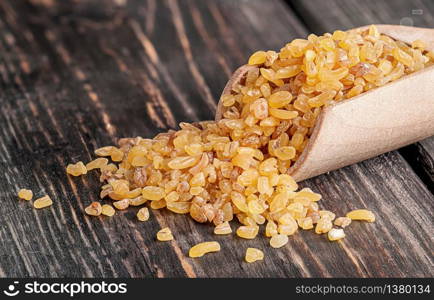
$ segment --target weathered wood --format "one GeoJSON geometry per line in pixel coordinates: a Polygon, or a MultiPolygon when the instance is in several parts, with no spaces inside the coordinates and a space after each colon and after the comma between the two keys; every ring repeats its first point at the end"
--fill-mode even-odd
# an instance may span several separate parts
{"type": "Polygon", "coordinates": [[[84,207],[98,198],[99,178],[94,174],[81,178],[70,178],[65,173],[66,163],[78,160],[89,161],[95,147],[114,143],[119,136],[151,136],[182,121],[193,121],[213,118],[217,98],[233,70],[244,63],[249,53],[257,49],[277,49],[288,40],[307,35],[308,30],[280,1],[173,1],[82,1],[78,2],[34,0],[30,1],[0,1],[0,110],[0,167],[4,175],[0,179],[1,218],[0,223],[0,276],[173,277],[204,277],[385,276],[432,276],[432,226],[433,197],[402,157],[395,152],[302,183],[324,193],[323,205],[342,214],[353,208],[368,207],[377,212],[378,222],[371,224],[353,224],[347,231],[348,238],[342,243],[327,243],[324,237],[306,231],[296,235],[286,247],[276,250],[270,248],[265,237],[249,241],[233,237],[217,237],[212,234],[212,226],[199,225],[186,217],[163,211],[153,211],[150,221],[143,223],[136,222],[134,209],[119,213],[113,218],[90,218],[83,214],[84,207]],[[51,208],[39,211],[33,210],[29,203],[15,199],[19,187],[32,188],[38,197],[49,193],[55,203],[51,208]],[[190,246],[204,240],[219,240],[222,244],[222,252],[191,260],[185,256],[190,246]],[[242,261],[247,245],[265,249],[266,257],[263,263],[247,264],[242,261]],[[164,226],[169,226],[175,234],[175,241],[168,243],[155,242],[155,231],[164,226]]]}
{"type": "Polygon", "coordinates": [[[426,185],[429,190],[434,193],[434,154],[434,137],[432,137],[424,140],[401,149],[399,151],[402,155],[409,163],[422,180],[426,185]]]}

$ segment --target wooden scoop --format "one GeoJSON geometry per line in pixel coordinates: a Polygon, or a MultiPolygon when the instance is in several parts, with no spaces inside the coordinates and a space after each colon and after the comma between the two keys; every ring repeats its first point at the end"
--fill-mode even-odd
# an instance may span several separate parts
{"type": "MultiPolygon", "coordinates": [[[[318,118],[309,142],[302,154],[290,169],[290,173],[296,181],[301,181],[378,155],[404,146],[434,135],[434,65],[426,68],[378,88],[373,89],[350,99],[337,103],[323,109],[318,118]]],[[[423,40],[427,45],[427,50],[434,51],[434,29],[419,28],[395,25],[377,25],[379,32],[409,44],[418,39],[423,40]]],[[[245,65],[236,70],[227,84],[222,95],[231,93],[233,85],[239,82],[252,66],[245,65]]],[[[219,102],[216,114],[216,120],[220,120],[222,116],[222,103],[219,102]]]]}

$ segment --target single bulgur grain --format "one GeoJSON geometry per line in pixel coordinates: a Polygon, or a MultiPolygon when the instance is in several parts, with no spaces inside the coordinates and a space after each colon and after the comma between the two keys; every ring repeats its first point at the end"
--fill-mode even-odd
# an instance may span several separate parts
{"type": "Polygon", "coordinates": [[[138,220],[143,222],[144,221],[150,220],[149,219],[150,215],[149,210],[147,207],[144,207],[138,210],[140,211],[137,212],[137,216],[138,220]]]}
{"type": "Polygon", "coordinates": [[[414,48],[417,48],[421,50],[422,51],[424,51],[426,47],[426,43],[423,41],[419,39],[414,41],[413,41],[411,45],[413,49],[414,48]]]}
{"type": "Polygon", "coordinates": [[[294,223],[290,224],[282,224],[278,225],[278,230],[279,234],[281,234],[289,236],[295,234],[298,228],[297,222],[294,219],[294,223]]]}
{"type": "Polygon", "coordinates": [[[32,199],[33,195],[33,192],[31,190],[25,189],[20,189],[18,193],[18,197],[20,198],[28,201],[32,199]]]}
{"type": "Polygon", "coordinates": [[[189,256],[193,258],[200,257],[207,253],[213,252],[217,252],[221,250],[220,244],[219,243],[215,241],[210,241],[212,242],[206,242],[200,243],[190,248],[189,252],[189,256]]]}
{"type": "Polygon", "coordinates": [[[154,186],[147,186],[142,189],[142,195],[145,199],[152,200],[160,200],[165,197],[164,189],[160,187],[154,186]]]}
{"type": "Polygon", "coordinates": [[[102,147],[95,150],[94,153],[99,156],[110,156],[112,152],[115,147],[113,146],[104,146],[106,147],[102,147]]]}
{"type": "Polygon", "coordinates": [[[304,217],[306,218],[301,218],[297,220],[299,227],[303,229],[304,230],[308,230],[313,229],[313,221],[311,217],[304,217]]]}
{"type": "Polygon", "coordinates": [[[142,205],[148,201],[148,200],[143,197],[144,196],[140,196],[138,197],[134,197],[136,198],[129,199],[129,205],[134,206],[138,206],[142,205]]]}
{"type": "Polygon", "coordinates": [[[267,223],[266,227],[265,234],[267,237],[271,237],[278,234],[278,227],[275,222],[274,222],[271,220],[270,219],[267,223]]]}
{"type": "Polygon", "coordinates": [[[87,170],[86,167],[83,162],[80,161],[75,164],[68,164],[67,168],[66,169],[67,173],[74,176],[78,176],[82,175],[87,174],[87,170]]]}
{"type": "Polygon", "coordinates": [[[53,202],[49,196],[47,195],[45,196],[44,196],[35,200],[33,204],[34,208],[39,209],[40,209],[51,206],[53,203],[53,202]]]}
{"type": "Polygon", "coordinates": [[[328,233],[328,239],[331,241],[336,241],[344,238],[345,236],[344,230],[342,229],[338,229],[332,228],[328,233]]]}
{"type": "Polygon", "coordinates": [[[289,240],[288,236],[283,234],[279,234],[272,236],[270,240],[270,246],[274,248],[280,248],[287,244],[289,240]]]}
{"type": "Polygon", "coordinates": [[[259,65],[265,63],[266,59],[266,52],[264,51],[258,51],[256,52],[250,56],[249,61],[248,59],[248,64],[251,65],[259,65]]]}
{"type": "Polygon", "coordinates": [[[252,263],[264,259],[264,255],[263,251],[260,250],[255,248],[247,248],[245,256],[245,261],[249,263],[252,263]]]}
{"type": "Polygon", "coordinates": [[[166,207],[166,201],[163,199],[155,201],[153,201],[151,202],[150,207],[153,209],[158,210],[156,209],[161,209],[165,207],[166,207]]]}
{"type": "Polygon", "coordinates": [[[339,217],[335,219],[334,224],[334,225],[344,228],[350,225],[351,223],[351,219],[347,217],[339,217]]]}
{"type": "Polygon", "coordinates": [[[100,169],[104,167],[108,164],[108,159],[106,158],[96,158],[96,159],[91,161],[85,165],[85,166],[88,172],[94,169],[100,169]]]}
{"type": "Polygon", "coordinates": [[[256,222],[254,226],[252,223],[252,226],[241,226],[237,229],[236,234],[240,237],[246,239],[254,239],[257,235],[259,230],[259,226],[256,225],[256,222]]]}
{"type": "Polygon", "coordinates": [[[166,227],[157,232],[157,240],[160,241],[170,241],[174,239],[174,238],[171,231],[168,227],[166,227]]]}
{"type": "Polygon", "coordinates": [[[332,221],[332,219],[327,215],[325,216],[320,218],[320,219],[317,223],[315,229],[315,233],[319,234],[326,233],[331,230],[333,226],[332,221]]]}
{"type": "Polygon", "coordinates": [[[214,234],[219,235],[224,235],[232,233],[232,230],[230,226],[229,222],[226,221],[218,225],[214,228],[214,234]]]}
{"type": "Polygon", "coordinates": [[[374,222],[375,220],[375,216],[371,211],[364,209],[357,209],[359,210],[354,210],[348,213],[347,213],[346,217],[350,218],[352,220],[358,220],[370,222],[374,222]]]}
{"type": "Polygon", "coordinates": [[[320,210],[319,213],[320,217],[323,218],[328,218],[332,221],[334,220],[336,216],[333,212],[326,210],[320,210]]]}
{"type": "Polygon", "coordinates": [[[113,202],[113,206],[117,209],[120,210],[124,210],[128,208],[129,206],[129,199],[125,199],[121,200],[113,202]]]}
{"type": "Polygon", "coordinates": [[[85,212],[89,215],[93,216],[97,216],[101,215],[102,211],[102,207],[100,203],[98,202],[92,202],[89,206],[85,208],[85,212]]]}
{"type": "Polygon", "coordinates": [[[113,216],[115,214],[115,210],[111,205],[106,204],[102,205],[102,207],[101,214],[109,217],[113,216]]]}

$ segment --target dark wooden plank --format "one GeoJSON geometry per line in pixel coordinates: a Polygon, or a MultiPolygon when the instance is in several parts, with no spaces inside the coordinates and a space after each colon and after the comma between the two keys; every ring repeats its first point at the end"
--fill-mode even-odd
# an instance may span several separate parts
{"type": "Polygon", "coordinates": [[[434,194],[434,137],[431,137],[424,140],[414,144],[410,145],[399,150],[399,151],[425,183],[430,191],[434,194]]]}
{"type": "Polygon", "coordinates": [[[182,277],[187,276],[244,277],[345,276],[432,276],[431,241],[433,197],[398,154],[392,153],[303,183],[324,193],[324,207],[334,208],[341,214],[352,208],[369,207],[377,211],[380,220],[374,224],[356,224],[347,231],[348,239],[343,243],[327,243],[322,236],[304,232],[295,236],[285,248],[278,250],[269,249],[265,238],[248,241],[233,237],[214,237],[211,226],[196,224],[188,218],[163,211],[153,211],[149,223],[136,223],[133,209],[113,218],[89,218],[83,215],[83,207],[97,198],[98,181],[96,176],[69,179],[63,170],[67,163],[74,160],[89,160],[94,147],[113,143],[117,137],[141,135],[151,136],[179,122],[213,118],[215,101],[231,72],[256,49],[277,49],[287,41],[308,34],[307,30],[280,1],[128,1],[124,6],[118,1],[81,1],[72,5],[67,1],[11,1],[0,1],[0,83],[2,88],[0,121],[1,127],[1,166],[4,176],[0,178],[1,199],[4,203],[0,210],[4,217],[0,221],[0,276],[21,276],[182,277]],[[40,195],[48,192],[56,203],[49,210],[35,211],[27,203],[17,202],[15,195],[17,187],[32,187],[40,195]],[[221,241],[224,251],[198,259],[185,258],[189,247],[198,242],[214,239],[221,241]],[[265,262],[249,265],[241,261],[247,246],[262,248],[266,251],[265,262]],[[177,239],[170,243],[156,243],[154,237],[157,229],[169,225],[177,239]]]}
{"type": "Polygon", "coordinates": [[[68,162],[80,159],[88,161],[95,146],[113,143],[117,137],[141,135],[151,136],[168,127],[175,127],[178,122],[213,118],[216,99],[231,73],[256,48],[279,47],[282,35],[289,39],[305,33],[300,25],[293,20],[280,2],[274,1],[266,6],[259,2],[251,4],[230,2],[205,4],[197,1],[182,2],[166,1],[129,1],[125,7],[110,1],[82,1],[73,5],[65,1],[5,1],[0,4],[1,87],[2,169],[5,175],[0,179],[3,217],[0,222],[0,276],[131,276],[135,277],[152,276],[180,277],[187,276],[286,276],[303,273],[295,268],[291,271],[277,262],[269,263],[277,269],[261,266],[246,271],[241,260],[243,255],[231,240],[226,243],[233,255],[223,252],[207,260],[188,260],[185,255],[192,244],[213,237],[210,226],[198,226],[184,216],[155,212],[149,223],[137,224],[133,209],[115,218],[89,218],[83,215],[83,208],[97,197],[98,181],[96,177],[68,178],[63,170],[68,162]],[[35,211],[26,203],[16,201],[17,187],[31,187],[38,197],[48,192],[56,204],[48,210],[35,211]],[[171,243],[154,242],[156,231],[166,224],[170,225],[178,239],[171,243]],[[271,39],[250,39],[261,36],[269,24],[277,28],[271,39]],[[213,265],[225,258],[229,272],[221,274],[213,265]],[[254,17],[260,10],[264,14],[259,18],[254,17]]]}
{"type": "MultiPolygon", "coordinates": [[[[348,1],[340,0],[325,1],[315,0],[314,1],[286,0],[287,4],[295,11],[309,30],[315,33],[320,34],[342,28],[346,29],[374,23],[391,24],[400,24],[410,26],[426,27],[430,28],[434,27],[434,2],[429,0],[416,0],[412,1],[402,0],[389,1],[383,0],[378,1],[374,0],[362,1],[352,0],[348,1]]],[[[434,190],[434,136],[425,140],[399,150],[399,152],[410,164],[415,171],[425,183],[432,193],[434,190]]]]}

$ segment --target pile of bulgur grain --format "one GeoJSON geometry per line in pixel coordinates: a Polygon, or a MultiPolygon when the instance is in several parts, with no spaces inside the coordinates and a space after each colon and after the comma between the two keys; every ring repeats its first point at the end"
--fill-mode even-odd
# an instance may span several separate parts
{"type": "MultiPolygon", "coordinates": [[[[101,171],[100,180],[103,184],[100,195],[101,199],[110,198],[116,209],[122,210],[132,206],[148,206],[153,209],[165,208],[179,214],[188,214],[196,221],[201,223],[212,222],[215,226],[214,234],[231,234],[232,230],[229,222],[236,218],[241,224],[235,232],[240,238],[253,239],[258,235],[260,225],[265,225],[265,235],[270,238],[270,245],[275,248],[283,247],[288,241],[288,236],[295,234],[299,228],[306,230],[314,229],[317,234],[327,234],[330,242],[345,238],[344,228],[354,220],[375,221],[373,213],[364,209],[349,212],[346,216],[336,218],[333,212],[320,209],[318,203],[322,196],[307,188],[300,190],[288,171],[306,146],[322,108],[380,86],[432,64],[434,54],[425,50],[423,41],[416,41],[410,46],[379,33],[375,25],[364,31],[339,31],[321,36],[309,35],[307,39],[296,39],[284,46],[280,51],[258,51],[249,58],[250,70],[229,94],[222,96],[223,116],[220,121],[206,121],[193,124],[181,123],[180,130],[161,133],[152,139],[139,138],[120,138],[118,147],[110,146],[97,149],[94,154],[101,156],[85,165],[81,162],[68,165],[67,172],[76,177],[94,169],[101,171]]],[[[109,205],[95,202],[85,209],[87,214],[95,216],[103,215],[112,216],[116,211],[109,205]]],[[[194,246],[190,251],[190,256],[197,257],[205,253],[221,250],[217,242],[207,242],[194,246]]],[[[248,248],[245,260],[251,262],[263,259],[263,252],[258,249],[248,248]]],[[[163,228],[157,235],[159,240],[166,241],[174,239],[169,228],[163,228]]],[[[138,220],[145,221],[149,218],[148,207],[142,207],[137,214],[138,220]]]]}

